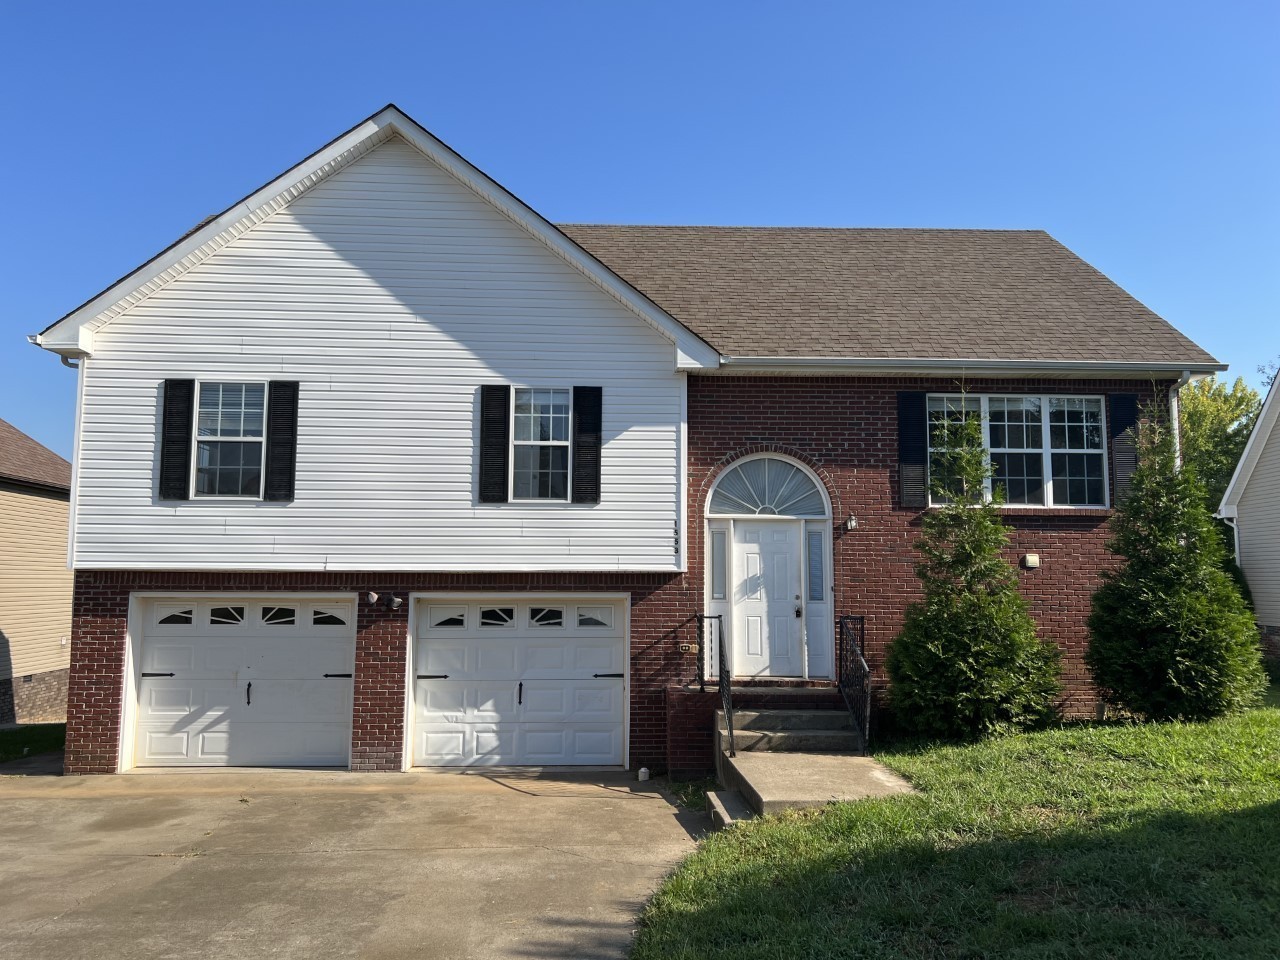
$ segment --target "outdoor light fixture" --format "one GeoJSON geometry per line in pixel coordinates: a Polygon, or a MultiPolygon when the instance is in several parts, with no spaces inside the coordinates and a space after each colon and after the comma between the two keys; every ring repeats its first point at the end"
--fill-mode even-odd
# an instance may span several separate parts
{"type": "Polygon", "coordinates": [[[391,610],[398,610],[403,604],[403,599],[394,595],[389,595],[386,601],[386,607],[391,610]]]}
{"type": "Polygon", "coordinates": [[[858,526],[858,522],[855,516],[851,515],[846,519],[844,525],[846,530],[849,531],[855,530],[858,526]]]}
{"type": "Polygon", "coordinates": [[[376,592],[370,591],[367,594],[367,602],[371,604],[375,604],[378,602],[379,596],[376,592]]]}

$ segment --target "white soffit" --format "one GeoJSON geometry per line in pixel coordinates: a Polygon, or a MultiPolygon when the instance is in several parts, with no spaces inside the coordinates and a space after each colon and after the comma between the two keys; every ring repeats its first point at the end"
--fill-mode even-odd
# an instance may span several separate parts
{"type": "Polygon", "coordinates": [[[677,369],[713,369],[719,365],[719,353],[567,237],[561,231],[393,105],[388,105],[253,193],[183,237],[150,260],[37,335],[34,341],[41,347],[69,357],[91,356],[95,331],[281,209],[324,178],[398,135],[541,242],[675,345],[677,369]]]}

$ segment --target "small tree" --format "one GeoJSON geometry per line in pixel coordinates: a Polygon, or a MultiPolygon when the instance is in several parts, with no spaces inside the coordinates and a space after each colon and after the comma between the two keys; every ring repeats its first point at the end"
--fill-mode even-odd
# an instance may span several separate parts
{"type": "Polygon", "coordinates": [[[1001,520],[997,504],[985,496],[991,468],[982,443],[981,424],[976,418],[962,416],[934,425],[934,446],[947,452],[931,462],[930,485],[935,499],[946,504],[925,514],[917,547],[923,558],[916,567],[925,598],[907,609],[903,629],[888,650],[891,701],[900,724],[908,730],[930,736],[971,739],[999,731],[1039,726],[1053,717],[1059,688],[1060,654],[1056,645],[1039,639],[1025,599],[1018,593],[1016,572],[1001,556],[1010,532],[1001,520]]]}
{"type": "Polygon", "coordinates": [[[1211,376],[1187,385],[1179,393],[1183,464],[1190,467],[1203,486],[1206,505],[1211,513],[1218,507],[1242,453],[1261,407],[1261,397],[1239,377],[1230,385],[1211,376]]]}
{"type": "Polygon", "coordinates": [[[1223,544],[1205,505],[1203,488],[1191,469],[1178,469],[1172,434],[1167,426],[1148,416],[1137,429],[1138,461],[1129,492],[1112,523],[1112,551],[1125,559],[1120,569],[1103,574],[1103,584],[1093,597],[1087,663],[1107,701],[1151,719],[1207,719],[1246,707],[1257,700],[1265,685],[1257,627],[1237,587],[1223,569],[1223,544]]]}

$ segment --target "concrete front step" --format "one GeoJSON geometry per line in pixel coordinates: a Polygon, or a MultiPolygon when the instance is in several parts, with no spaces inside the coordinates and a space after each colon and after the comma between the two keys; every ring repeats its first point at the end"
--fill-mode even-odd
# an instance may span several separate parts
{"type": "Polygon", "coordinates": [[[846,754],[808,754],[761,752],[744,752],[735,757],[722,756],[720,768],[723,786],[739,791],[751,809],[761,814],[777,813],[787,809],[821,807],[831,803],[916,792],[909,782],[869,757],[846,754]]]}
{"type": "MultiPolygon", "coordinates": [[[[734,731],[782,731],[786,730],[827,731],[852,731],[852,718],[847,710],[746,709],[734,711],[734,731]]],[[[716,726],[726,728],[724,711],[716,711],[715,718],[716,726]]]]}
{"type": "Polygon", "coordinates": [[[738,822],[754,818],[755,814],[740,792],[736,790],[722,790],[720,791],[710,791],[706,794],[707,812],[715,829],[720,830],[738,822]]]}
{"type": "MultiPolygon", "coordinates": [[[[768,752],[813,753],[861,753],[863,747],[861,735],[851,730],[815,730],[795,729],[773,730],[738,730],[735,725],[732,741],[734,749],[739,752],[763,751],[768,752]]],[[[721,749],[728,749],[730,742],[727,729],[721,728],[718,732],[718,741],[721,749]]]]}

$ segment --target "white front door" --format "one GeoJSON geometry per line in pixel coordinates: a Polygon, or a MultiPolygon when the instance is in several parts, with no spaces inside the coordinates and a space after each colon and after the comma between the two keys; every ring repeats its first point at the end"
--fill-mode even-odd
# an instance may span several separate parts
{"type": "Polygon", "coordinates": [[[532,599],[463,597],[422,600],[418,605],[415,659],[414,764],[437,766],[508,765],[621,765],[624,761],[624,725],[627,665],[625,600],[561,597],[532,599]]]}
{"type": "Polygon", "coordinates": [[[765,521],[739,520],[734,522],[733,647],[732,673],[737,676],[804,677],[803,633],[804,607],[802,596],[801,544],[802,522],[785,520],[765,521]]]}
{"type": "Polygon", "coordinates": [[[145,603],[138,661],[134,762],[135,766],[347,766],[351,729],[355,622],[353,603],[345,600],[319,601],[242,596],[162,600],[145,603]]]}

